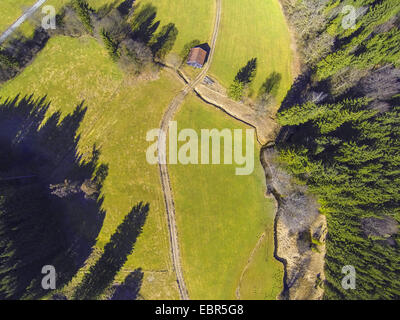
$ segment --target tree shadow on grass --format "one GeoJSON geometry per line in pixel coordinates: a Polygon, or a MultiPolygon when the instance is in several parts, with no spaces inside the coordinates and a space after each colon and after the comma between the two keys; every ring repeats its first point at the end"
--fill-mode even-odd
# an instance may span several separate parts
{"type": "Polygon", "coordinates": [[[140,267],[132,272],[125,278],[124,282],[120,285],[115,286],[115,290],[110,300],[137,300],[139,293],[143,280],[144,275],[140,267]]]}
{"type": "Polygon", "coordinates": [[[132,26],[132,36],[133,40],[137,40],[147,44],[150,41],[160,24],[160,21],[155,21],[157,14],[157,8],[150,4],[147,4],[142,7],[140,6],[135,6],[133,18],[131,26],[132,26]]]}
{"type": "Polygon", "coordinates": [[[21,34],[16,33],[16,34],[11,36],[11,40],[8,41],[0,47],[0,55],[4,55],[14,62],[11,66],[0,59],[0,83],[4,82],[14,77],[21,71],[31,62],[38,52],[42,50],[50,38],[49,34],[43,29],[37,27],[34,32],[33,36],[29,38],[21,34]]]}
{"type": "Polygon", "coordinates": [[[111,284],[115,276],[122,267],[126,261],[128,256],[132,253],[136,240],[141,233],[147,217],[149,209],[149,204],[138,203],[125,218],[104,248],[104,252],[97,262],[93,265],[85,275],[82,281],[75,291],[73,298],[80,300],[88,300],[95,299],[105,291],[111,284]]]}
{"type": "Polygon", "coordinates": [[[57,288],[61,287],[71,279],[90,254],[103,222],[105,214],[101,209],[103,199],[99,197],[102,184],[107,174],[107,165],[98,163],[100,151],[94,146],[91,159],[84,162],[76,149],[80,138],[76,133],[84,117],[86,110],[81,103],[73,112],[62,119],[60,112],[55,112],[45,121],[45,116],[50,106],[45,97],[34,100],[32,96],[22,98],[16,97],[0,104],[0,288],[0,299],[37,299],[48,293],[40,284],[44,275],[41,272],[43,265],[54,265],[57,275],[57,288]]]}
{"type": "Polygon", "coordinates": [[[123,17],[127,17],[132,11],[135,0],[125,0],[121,2],[120,0],[114,0],[112,3],[110,0],[110,2],[103,5],[96,10],[97,18],[103,18],[110,13],[113,9],[117,9],[121,15],[123,17]]]}
{"type": "MultiPolygon", "coordinates": [[[[97,18],[101,19],[108,15],[113,9],[118,8],[117,6],[118,6],[120,2],[119,0],[115,0],[112,2],[106,3],[97,9],[96,12],[97,18]]],[[[122,12],[121,13],[122,15],[122,12]]]]}
{"type": "Polygon", "coordinates": [[[124,16],[128,16],[131,12],[133,8],[133,3],[134,5],[135,0],[125,0],[119,4],[117,8],[120,13],[124,16]]]}
{"type": "Polygon", "coordinates": [[[246,65],[239,70],[235,78],[235,80],[245,85],[251,83],[255,76],[257,68],[257,58],[253,58],[248,61],[246,65]]]}
{"type": "Polygon", "coordinates": [[[158,58],[164,58],[172,49],[175,43],[178,34],[178,30],[174,23],[170,23],[162,27],[161,31],[156,35],[155,35],[150,44],[150,48],[153,54],[158,58]]]}
{"type": "Polygon", "coordinates": [[[266,78],[259,91],[259,96],[266,95],[264,94],[271,95],[275,97],[276,97],[280,84],[282,77],[281,73],[273,72],[266,78]]]}

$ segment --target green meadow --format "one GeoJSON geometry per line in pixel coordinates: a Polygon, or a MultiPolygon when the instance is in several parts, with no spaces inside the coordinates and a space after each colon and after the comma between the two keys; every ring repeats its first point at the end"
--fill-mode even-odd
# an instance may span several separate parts
{"type": "Polygon", "coordinates": [[[174,23],[178,30],[178,36],[172,51],[179,54],[182,50],[185,44],[193,40],[198,39],[203,43],[209,41],[213,27],[215,12],[215,0],[201,0],[193,1],[179,0],[175,1],[167,0],[139,0],[135,3],[138,5],[144,5],[150,3],[157,8],[157,15],[156,20],[160,21],[161,26],[170,23],[174,23]]]}
{"type": "MultiPolygon", "coordinates": [[[[261,249],[256,251],[256,256],[242,282],[243,291],[241,297],[245,299],[254,297],[253,290],[258,291],[257,298],[274,299],[281,289],[282,277],[282,265],[274,259],[273,223],[275,212],[273,200],[265,197],[265,175],[259,160],[260,148],[255,139],[254,157],[255,169],[251,175],[243,176],[235,175],[236,164],[204,165],[169,165],[170,174],[176,208],[177,221],[185,281],[192,299],[235,299],[235,293],[242,272],[261,234],[265,231],[270,235],[261,249]],[[262,274],[261,278],[254,277],[253,274],[262,274]]],[[[175,118],[178,124],[178,129],[194,128],[200,136],[200,129],[243,129],[243,141],[245,141],[245,130],[250,128],[231,118],[221,111],[205,104],[191,95],[175,118]]],[[[243,155],[245,152],[245,145],[243,145],[243,155]]]]}
{"type": "MultiPolygon", "coordinates": [[[[34,4],[37,0],[2,0],[0,4],[0,33],[4,31],[23,14],[24,11],[34,4]]],[[[42,7],[50,5],[54,7],[57,11],[65,5],[71,1],[69,0],[47,0],[38,10],[35,14],[36,17],[45,16],[41,12],[42,7]]],[[[88,4],[94,9],[96,10],[104,6],[110,4],[117,5],[123,0],[87,0],[88,4]]],[[[33,18],[28,18],[20,27],[17,32],[27,37],[31,37],[34,31],[34,27],[30,20],[33,18]]]]}
{"type": "Polygon", "coordinates": [[[265,230],[266,235],[255,252],[251,262],[249,263],[248,267],[243,275],[241,286],[240,295],[242,299],[261,300],[274,300],[282,290],[283,272],[282,264],[275,259],[273,255],[274,249],[274,237],[273,222],[270,220],[270,225],[265,230]]]}
{"type": "MultiPolygon", "coordinates": [[[[277,0],[223,0],[221,24],[214,58],[210,72],[225,88],[229,87],[239,69],[245,65],[251,58],[258,57],[258,65],[257,74],[252,87],[255,95],[267,77],[273,72],[279,73],[282,77],[277,96],[278,103],[283,99],[292,82],[292,56],[289,31],[283,14],[277,0]]],[[[137,5],[150,3],[157,7],[157,20],[161,21],[161,25],[174,22],[179,32],[173,51],[178,54],[185,44],[195,39],[209,43],[215,17],[215,0],[181,1],[157,0],[138,0],[137,5]]],[[[190,74],[185,68],[186,73],[190,74]]]]}
{"type": "MultiPolygon", "coordinates": [[[[24,11],[33,5],[37,0],[2,0],[0,4],[0,32],[2,32],[22,15],[24,11]]],[[[24,36],[29,38],[33,36],[34,30],[34,26],[32,22],[33,17],[29,17],[16,31],[15,34],[24,36]]],[[[57,12],[64,5],[70,1],[68,0],[47,0],[36,12],[33,16],[36,17],[43,17],[46,15],[42,14],[42,8],[47,5],[54,6],[57,12]]],[[[104,0],[103,2],[109,2],[108,0],[104,0]]]]}
{"type": "Polygon", "coordinates": [[[111,60],[103,47],[90,37],[75,39],[67,37],[56,37],[51,40],[30,66],[21,74],[1,87],[0,92],[2,99],[33,94],[37,98],[45,96],[51,104],[49,115],[59,109],[64,116],[72,112],[77,105],[83,102],[87,109],[86,115],[80,127],[79,153],[89,155],[94,143],[101,150],[100,163],[109,164],[109,173],[105,181],[102,191],[104,198],[103,208],[106,212],[104,223],[97,240],[96,248],[102,249],[130,209],[140,201],[150,203],[150,211],[142,234],[136,244],[135,250],[116,279],[121,281],[129,272],[141,266],[145,274],[141,294],[146,299],[178,298],[175,279],[170,262],[168,235],[163,196],[161,190],[157,166],[151,166],[146,162],[145,151],[150,144],[145,141],[147,131],[158,127],[164,110],[172,98],[180,90],[180,83],[167,73],[162,73],[157,80],[137,83],[123,74],[111,60]]]}
{"type": "Polygon", "coordinates": [[[0,4],[0,33],[4,32],[7,28],[15,22],[23,13],[25,11],[37,1],[33,0],[2,0],[0,4]]]}
{"type": "Polygon", "coordinates": [[[252,86],[255,93],[257,93],[265,79],[273,72],[281,73],[282,78],[278,92],[277,97],[278,102],[283,99],[292,82],[291,67],[292,57],[289,32],[283,14],[279,5],[278,0],[222,0],[222,17],[220,30],[217,42],[215,54],[210,73],[215,76],[224,87],[229,87],[233,81],[238,70],[242,67],[252,58],[257,58],[258,62],[257,74],[252,86]]]}
{"type": "MultiPolygon", "coordinates": [[[[133,270],[140,267],[145,274],[140,294],[143,299],[179,299],[175,275],[171,263],[166,214],[157,165],[147,164],[145,151],[152,142],[145,141],[147,130],[158,128],[164,111],[172,99],[183,86],[168,72],[162,71],[156,79],[143,81],[124,74],[110,58],[104,47],[91,37],[72,38],[60,36],[51,39],[35,59],[20,75],[0,87],[0,100],[34,94],[35,99],[45,95],[50,104],[48,115],[59,110],[63,116],[71,113],[81,102],[88,109],[79,129],[79,152],[85,159],[95,144],[101,151],[99,163],[108,164],[109,170],[102,191],[106,216],[89,264],[93,263],[125,216],[138,201],[150,203],[150,211],[143,231],[136,244],[134,251],[115,278],[120,282],[133,270]]],[[[273,224],[275,210],[273,201],[265,196],[265,176],[259,160],[260,145],[256,144],[254,152],[255,170],[250,176],[235,176],[235,165],[169,165],[174,196],[184,275],[191,299],[234,299],[241,275],[240,292],[242,299],[274,299],[281,290],[283,273],[282,266],[273,256],[274,247],[273,224]],[[248,263],[249,258],[263,232],[265,237],[248,263]]],[[[258,57],[258,71],[252,88],[256,92],[271,72],[278,72],[283,77],[277,94],[280,101],[292,83],[290,38],[286,24],[277,0],[223,0],[222,21],[215,54],[210,73],[228,88],[239,69],[254,57],[258,57]]],[[[215,17],[215,0],[136,0],[135,5],[153,4],[157,9],[157,18],[161,27],[171,22],[175,24],[179,33],[172,52],[179,54],[185,44],[195,39],[209,43],[215,17]]],[[[179,128],[208,129],[245,129],[249,127],[200,101],[194,96],[189,96],[176,116],[179,128]]],[[[119,4],[119,0],[88,0],[89,4],[96,10],[107,4],[119,4]]],[[[67,295],[81,279],[85,266],[67,288],[67,295]]],[[[58,10],[68,0],[48,0],[46,4],[55,5],[58,10]]],[[[28,20],[20,29],[25,35],[33,31],[28,20]]],[[[0,10],[0,21],[12,20],[11,11],[3,18],[5,10],[0,10]]],[[[18,6],[13,5],[15,20],[20,14],[18,6]]],[[[11,1],[3,0],[0,7],[11,6],[11,1]]]]}

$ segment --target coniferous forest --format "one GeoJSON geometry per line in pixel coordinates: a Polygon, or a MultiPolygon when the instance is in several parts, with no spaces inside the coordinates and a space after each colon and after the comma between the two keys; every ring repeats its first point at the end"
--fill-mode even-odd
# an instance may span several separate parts
{"type": "Polygon", "coordinates": [[[400,295],[400,280],[398,273],[400,266],[398,223],[400,219],[400,68],[400,15],[400,7],[397,0],[316,1],[307,0],[303,1],[284,1],[284,7],[291,23],[297,34],[299,50],[304,63],[302,73],[284,101],[278,114],[278,119],[283,128],[277,141],[281,162],[301,183],[305,183],[318,199],[321,213],[326,215],[328,222],[325,295],[325,299],[398,299],[400,295]],[[357,275],[357,290],[346,290],[340,285],[342,266],[353,265],[357,275]],[[353,6],[355,18],[352,25],[350,11],[345,5],[353,6]],[[312,26],[304,22],[309,20],[316,21],[312,26]]]}

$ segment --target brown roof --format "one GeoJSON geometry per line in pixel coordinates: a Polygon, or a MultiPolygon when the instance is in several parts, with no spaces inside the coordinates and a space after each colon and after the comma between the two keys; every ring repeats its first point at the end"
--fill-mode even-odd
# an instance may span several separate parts
{"type": "Polygon", "coordinates": [[[192,48],[189,54],[188,61],[188,63],[198,63],[202,65],[204,65],[205,60],[207,55],[207,52],[203,49],[199,47],[194,47],[196,48],[192,48]]]}

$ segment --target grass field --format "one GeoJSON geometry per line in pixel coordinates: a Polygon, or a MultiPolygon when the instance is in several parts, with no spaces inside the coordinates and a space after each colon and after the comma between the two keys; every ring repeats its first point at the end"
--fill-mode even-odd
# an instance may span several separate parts
{"type": "MultiPolygon", "coordinates": [[[[140,267],[146,272],[141,294],[145,298],[177,298],[175,276],[170,265],[169,246],[164,204],[159,179],[157,166],[150,166],[146,161],[145,152],[149,144],[145,140],[147,130],[158,127],[163,111],[180,87],[172,76],[163,73],[159,80],[136,84],[131,82],[110,59],[106,51],[94,40],[88,37],[77,39],[58,37],[52,39],[29,67],[23,73],[0,88],[0,95],[3,99],[17,95],[33,94],[37,97],[46,95],[51,104],[51,112],[60,109],[64,115],[69,114],[82,100],[88,109],[79,132],[82,136],[79,145],[79,151],[83,154],[89,153],[94,142],[101,150],[100,163],[109,164],[109,174],[105,182],[102,192],[105,198],[103,207],[106,211],[106,217],[96,246],[101,249],[107,242],[124,217],[138,201],[150,202],[150,212],[142,234],[138,240],[134,254],[130,256],[124,268],[125,271],[140,267]],[[156,93],[158,99],[152,99],[156,93]]],[[[120,280],[129,273],[122,271],[117,278],[120,280]]]]}
{"type": "Polygon", "coordinates": [[[22,15],[24,11],[34,4],[37,1],[33,0],[1,0],[0,5],[0,33],[2,33],[22,15]]]}
{"type": "Polygon", "coordinates": [[[283,99],[292,82],[291,69],[291,61],[292,57],[289,32],[282,12],[279,6],[278,0],[223,0],[223,6],[220,32],[218,37],[215,55],[210,71],[225,87],[229,87],[239,69],[245,65],[252,58],[258,58],[258,64],[257,75],[253,84],[253,88],[256,94],[262,84],[269,75],[274,71],[281,74],[282,78],[277,98],[278,102],[283,99]]]}
{"type": "Polygon", "coordinates": [[[274,239],[273,223],[266,229],[266,235],[257,250],[256,250],[252,260],[243,276],[240,293],[242,299],[252,299],[256,300],[275,299],[282,289],[283,269],[282,264],[275,259],[273,255],[274,245],[273,247],[274,239]]]}
{"type": "MultiPolygon", "coordinates": [[[[0,0],[0,33],[4,31],[23,14],[24,11],[34,4],[37,0],[0,0]]],[[[33,18],[29,18],[19,27],[18,32],[27,37],[32,37],[34,29],[33,25],[29,20],[33,18]]],[[[112,4],[116,5],[124,0],[88,0],[89,5],[96,10],[100,8],[105,5],[112,4]]],[[[70,2],[70,0],[48,0],[42,5],[41,9],[42,8],[47,5],[54,6],[57,11],[64,5],[70,2]]],[[[43,16],[40,8],[34,15],[37,17],[43,16]]]]}
{"type": "MultiPolygon", "coordinates": [[[[254,149],[255,165],[254,174],[247,176],[235,176],[235,165],[169,165],[171,180],[173,188],[176,208],[179,237],[181,248],[185,278],[191,299],[234,299],[240,276],[254,247],[263,231],[268,230],[270,236],[273,227],[274,205],[272,201],[264,197],[265,185],[264,172],[259,161],[259,146],[254,149]]],[[[282,277],[282,266],[273,257],[274,237],[267,237],[267,240],[256,256],[244,278],[242,295],[244,299],[254,297],[253,291],[256,287],[257,298],[274,299],[281,289],[282,277]],[[258,279],[254,274],[261,275],[258,279]]],[[[176,117],[178,129],[193,128],[200,134],[200,129],[244,129],[248,127],[229,117],[222,112],[205,104],[192,95],[186,102],[176,117]]]]}
{"type": "MultiPolygon", "coordinates": [[[[145,142],[146,131],[158,127],[164,110],[181,86],[171,75],[163,72],[158,80],[138,83],[123,74],[111,60],[104,48],[90,37],[76,39],[58,37],[52,39],[34,61],[23,73],[0,88],[0,99],[34,93],[36,97],[46,95],[51,104],[51,112],[60,109],[65,116],[83,101],[88,110],[79,132],[81,136],[79,151],[84,155],[89,153],[94,142],[101,150],[100,163],[109,164],[109,173],[102,191],[105,198],[103,206],[107,214],[95,248],[100,252],[133,205],[139,201],[150,202],[150,214],[135,249],[116,279],[121,280],[133,269],[141,267],[145,273],[141,294],[145,299],[178,298],[175,278],[170,261],[168,236],[164,205],[157,166],[149,166],[145,158],[145,152],[150,143],[145,142]]],[[[266,231],[266,237],[254,254],[241,283],[241,298],[274,299],[281,289],[283,267],[273,257],[273,228],[274,209],[272,201],[264,197],[265,179],[259,160],[259,146],[255,151],[256,171],[250,176],[235,176],[233,165],[170,166],[171,180],[175,198],[183,267],[191,299],[234,299],[240,276],[261,234],[266,231]]],[[[256,92],[267,76],[274,71],[282,74],[279,96],[281,100],[291,83],[291,62],[290,37],[277,0],[223,0],[223,17],[214,60],[210,71],[225,87],[229,86],[238,70],[251,58],[258,57],[259,67],[253,87],[256,92]]],[[[213,25],[215,10],[215,0],[137,0],[136,4],[152,3],[158,10],[157,19],[164,25],[173,21],[180,32],[172,52],[179,53],[184,44],[194,39],[208,42],[213,25]]],[[[223,113],[190,96],[176,118],[180,128],[246,128],[243,124],[230,118],[223,113]]],[[[96,9],[115,1],[107,0],[89,0],[90,5],[96,9]]],[[[67,0],[49,0],[48,4],[60,5],[67,0]]]]}
{"type": "MultiPolygon", "coordinates": [[[[2,32],[14,22],[22,15],[24,11],[33,5],[37,0],[2,0],[0,3],[0,33],[2,32]]],[[[69,3],[69,0],[47,0],[39,9],[18,28],[15,33],[18,37],[18,34],[22,35],[29,38],[29,37],[33,36],[34,26],[31,21],[35,16],[37,20],[37,18],[44,17],[44,15],[40,9],[47,5],[54,6],[57,12],[64,4],[69,3]]],[[[109,0],[103,0],[103,2],[109,2],[109,0]]],[[[100,0],[93,0],[98,1],[100,0]]]]}
{"type": "Polygon", "coordinates": [[[161,26],[171,22],[175,24],[179,33],[172,51],[179,54],[183,48],[185,44],[193,40],[197,39],[203,42],[209,41],[213,27],[215,7],[215,0],[197,0],[193,1],[181,0],[174,1],[168,0],[139,0],[135,3],[141,5],[150,3],[157,8],[157,16],[156,20],[160,20],[161,26]]]}
{"type": "MultiPolygon", "coordinates": [[[[258,57],[258,66],[257,75],[252,87],[255,95],[264,81],[272,72],[280,73],[282,77],[277,97],[277,103],[283,99],[292,82],[291,66],[292,62],[292,56],[289,31],[279,4],[277,0],[223,0],[222,17],[220,31],[218,38],[216,51],[210,73],[217,78],[224,87],[229,87],[239,69],[245,65],[253,57],[258,57]]],[[[158,10],[157,18],[164,24],[171,22],[175,23],[179,32],[178,38],[173,49],[174,52],[179,53],[185,44],[194,39],[198,39],[203,42],[209,42],[215,16],[215,0],[180,1],[158,0],[138,0],[138,4],[152,3],[158,10]]]]}

